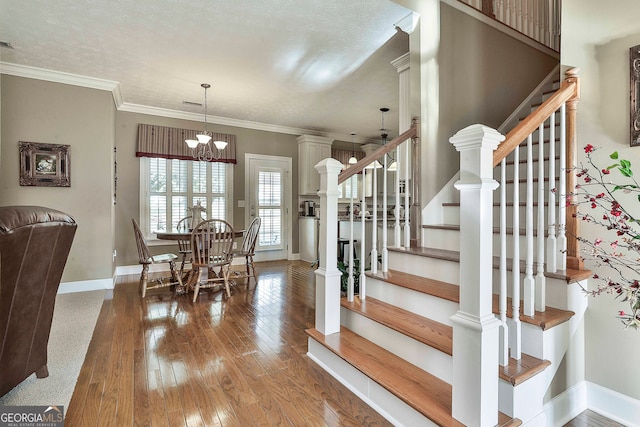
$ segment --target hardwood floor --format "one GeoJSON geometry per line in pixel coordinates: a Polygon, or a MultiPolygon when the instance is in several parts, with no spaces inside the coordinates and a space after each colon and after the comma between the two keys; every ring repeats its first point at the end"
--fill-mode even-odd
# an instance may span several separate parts
{"type": "Polygon", "coordinates": [[[611,420],[597,413],[590,410],[586,410],[581,414],[568,423],[562,427],[624,427],[624,425],[611,420]]]}
{"type": "Polygon", "coordinates": [[[308,358],[306,329],[314,326],[315,275],[307,262],[273,262],[258,264],[259,283],[248,288],[242,279],[232,290],[231,298],[224,297],[222,289],[202,291],[197,302],[192,304],[189,295],[174,296],[168,288],[150,291],[142,301],[138,288],[138,276],[119,277],[111,298],[105,301],[64,422],[68,426],[304,426],[389,426],[388,422],[308,358]]]}
{"type": "MultiPolygon", "coordinates": [[[[223,289],[202,291],[196,304],[191,302],[190,294],[176,296],[167,288],[150,291],[142,301],[138,288],[138,276],[119,277],[114,290],[105,300],[66,415],[65,425],[70,427],[119,426],[390,426],[388,422],[308,358],[306,329],[314,327],[315,275],[307,262],[271,262],[258,264],[258,284],[247,287],[243,280],[233,287],[231,299],[225,298],[223,289]]],[[[587,410],[567,425],[596,427],[620,425],[587,410]]]]}

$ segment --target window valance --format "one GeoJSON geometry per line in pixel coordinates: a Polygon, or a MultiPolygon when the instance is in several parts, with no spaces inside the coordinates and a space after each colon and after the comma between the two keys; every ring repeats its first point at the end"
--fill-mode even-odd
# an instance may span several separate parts
{"type": "MultiPolygon", "coordinates": [[[[136,157],[148,157],[187,160],[193,160],[191,149],[185,143],[185,139],[196,139],[195,134],[201,131],[197,130],[184,129],[161,126],[142,124],[138,124],[138,135],[136,153],[136,157]]],[[[222,140],[228,143],[227,147],[223,150],[219,159],[213,159],[212,162],[237,163],[236,158],[236,152],[235,135],[218,133],[211,133],[213,140],[222,140]]],[[[215,150],[212,141],[208,144],[215,150]]]]}
{"type": "Polygon", "coordinates": [[[365,153],[361,151],[355,151],[340,149],[336,149],[332,148],[331,153],[331,157],[341,162],[345,167],[349,166],[348,160],[353,154],[358,161],[365,157],[365,153]]]}

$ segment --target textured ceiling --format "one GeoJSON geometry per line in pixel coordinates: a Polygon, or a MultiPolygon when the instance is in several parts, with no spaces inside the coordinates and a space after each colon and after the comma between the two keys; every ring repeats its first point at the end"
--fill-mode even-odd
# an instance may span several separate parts
{"type": "Polygon", "coordinates": [[[123,105],[152,107],[183,112],[202,113],[203,107],[184,104],[184,100],[203,103],[205,94],[200,84],[209,82],[208,100],[210,121],[215,123],[217,117],[309,130],[319,134],[348,135],[355,131],[359,138],[378,138],[381,124],[380,106],[392,109],[384,117],[391,137],[397,135],[398,74],[390,62],[408,51],[408,36],[393,27],[411,12],[389,0],[26,0],[0,0],[0,41],[10,42],[15,49],[0,48],[2,63],[23,65],[119,82],[123,105]]]}

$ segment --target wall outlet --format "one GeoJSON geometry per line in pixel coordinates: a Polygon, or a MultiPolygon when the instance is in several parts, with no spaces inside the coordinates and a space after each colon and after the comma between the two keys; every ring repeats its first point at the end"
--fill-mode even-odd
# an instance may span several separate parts
{"type": "Polygon", "coordinates": [[[116,260],[117,252],[114,248],[113,252],[112,261],[115,262],[116,260]]]}
{"type": "Polygon", "coordinates": [[[233,242],[232,249],[236,250],[237,248],[237,242],[233,242]]]}

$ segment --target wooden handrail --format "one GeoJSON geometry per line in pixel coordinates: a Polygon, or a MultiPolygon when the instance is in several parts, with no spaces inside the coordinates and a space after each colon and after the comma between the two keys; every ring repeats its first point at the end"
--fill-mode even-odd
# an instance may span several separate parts
{"type": "Polygon", "coordinates": [[[507,134],[505,139],[494,153],[493,162],[494,167],[498,165],[507,156],[515,149],[532,133],[552,114],[565,102],[579,99],[579,82],[577,74],[578,68],[572,68],[566,72],[567,78],[562,82],[559,90],[557,91],[531,114],[507,134]]]}
{"type": "Polygon", "coordinates": [[[344,182],[354,175],[361,172],[367,166],[382,157],[408,139],[414,139],[419,137],[419,128],[418,123],[414,120],[410,128],[390,141],[390,142],[382,146],[356,163],[340,173],[338,177],[338,185],[344,182]]]}

